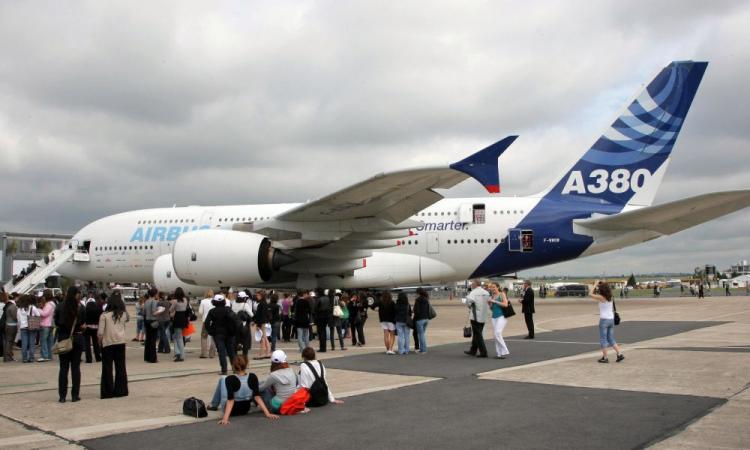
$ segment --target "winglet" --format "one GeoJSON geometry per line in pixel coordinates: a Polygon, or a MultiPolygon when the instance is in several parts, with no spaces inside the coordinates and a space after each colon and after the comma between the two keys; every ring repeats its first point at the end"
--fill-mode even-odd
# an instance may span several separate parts
{"type": "Polygon", "coordinates": [[[470,175],[482,184],[486,188],[489,193],[500,193],[499,174],[497,165],[497,161],[500,155],[517,139],[518,135],[511,135],[460,161],[450,165],[450,168],[470,175]]]}

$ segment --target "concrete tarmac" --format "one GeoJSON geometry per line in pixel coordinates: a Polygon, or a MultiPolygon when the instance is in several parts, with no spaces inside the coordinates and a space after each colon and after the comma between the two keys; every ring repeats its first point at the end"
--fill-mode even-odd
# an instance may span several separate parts
{"type": "MultiPolygon", "coordinates": [[[[312,449],[346,444],[370,449],[394,444],[411,448],[446,447],[478,448],[490,445],[524,448],[643,448],[750,448],[750,397],[747,391],[750,362],[750,297],[715,297],[699,301],[693,298],[631,299],[617,302],[624,322],[615,331],[627,357],[622,363],[598,364],[597,305],[589,300],[537,299],[537,340],[520,340],[526,332],[522,317],[511,318],[505,334],[512,355],[505,360],[471,358],[462,353],[469,341],[460,336],[467,317],[466,309],[455,301],[436,301],[438,316],[428,327],[429,352],[425,355],[392,356],[383,354],[382,333],[372,314],[367,326],[368,346],[324,354],[333,392],[347,403],[318,409],[309,414],[270,422],[257,413],[233,419],[228,427],[217,426],[217,412],[200,422],[180,414],[182,399],[194,395],[208,400],[217,380],[218,362],[214,359],[198,359],[197,341],[190,344],[186,363],[174,363],[164,354],[157,365],[142,363],[142,348],[136,342],[128,345],[129,398],[98,400],[99,364],[83,364],[82,402],[57,404],[57,363],[0,363],[0,448],[45,448],[84,446],[88,448],[163,447],[196,448],[217,443],[253,445],[276,448],[304,445],[312,449]]],[[[254,362],[252,370],[262,379],[268,374],[268,361],[254,362]]],[[[292,359],[297,358],[296,344],[284,343],[292,359]]],[[[487,340],[490,355],[494,355],[494,341],[487,340]]],[[[484,337],[491,337],[488,323],[484,337]]]]}

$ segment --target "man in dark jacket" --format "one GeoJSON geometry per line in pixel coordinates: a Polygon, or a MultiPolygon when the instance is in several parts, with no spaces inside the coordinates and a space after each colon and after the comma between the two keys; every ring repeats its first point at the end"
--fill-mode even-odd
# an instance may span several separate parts
{"type": "Polygon", "coordinates": [[[15,337],[17,333],[17,307],[13,298],[8,298],[5,304],[4,310],[3,312],[5,325],[4,332],[5,338],[1,345],[4,345],[3,358],[4,362],[8,362],[15,361],[13,352],[15,341],[15,337]]]}
{"type": "Polygon", "coordinates": [[[222,376],[227,374],[227,355],[232,361],[236,355],[235,348],[234,337],[236,333],[236,322],[234,314],[230,308],[226,306],[225,296],[218,294],[214,298],[212,303],[214,308],[210,310],[206,318],[206,328],[207,332],[213,339],[217,349],[222,376]]]}
{"type": "Polygon", "coordinates": [[[319,342],[319,348],[318,352],[326,352],[327,340],[327,329],[329,320],[332,315],[332,302],[323,289],[319,288],[316,291],[316,299],[314,313],[319,342]]]}
{"type": "Polygon", "coordinates": [[[535,313],[534,300],[534,292],[531,286],[531,281],[525,280],[523,284],[524,288],[523,298],[520,302],[522,305],[522,311],[524,315],[527,328],[529,334],[523,339],[534,339],[534,327],[533,314],[535,313]]]}
{"type": "MultiPolygon", "coordinates": [[[[99,319],[103,311],[103,301],[100,296],[98,300],[94,298],[92,293],[92,296],[86,300],[85,311],[85,329],[84,333],[85,347],[85,363],[92,363],[94,358],[97,362],[101,362],[101,352],[98,339],[98,329],[99,319]],[[92,356],[92,346],[93,348],[93,359],[92,356]]],[[[102,294],[104,299],[106,299],[106,294],[102,294]]]]}

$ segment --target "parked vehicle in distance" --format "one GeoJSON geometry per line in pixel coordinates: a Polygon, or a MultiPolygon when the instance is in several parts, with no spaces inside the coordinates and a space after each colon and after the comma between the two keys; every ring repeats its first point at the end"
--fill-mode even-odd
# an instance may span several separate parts
{"type": "Polygon", "coordinates": [[[57,287],[51,288],[46,287],[43,283],[40,283],[40,284],[33,288],[31,292],[29,293],[33,296],[36,297],[46,289],[47,289],[51,290],[53,295],[55,296],[60,295],[62,295],[62,289],[57,287]]]}
{"type": "Polygon", "coordinates": [[[557,297],[586,297],[589,293],[589,287],[585,285],[579,284],[573,284],[569,285],[561,286],[556,290],[555,295],[557,297]]]}
{"type": "Polygon", "coordinates": [[[115,286],[112,290],[113,294],[116,291],[120,292],[123,301],[128,302],[137,302],[139,298],[140,293],[138,288],[134,287],[119,286],[115,286]]]}

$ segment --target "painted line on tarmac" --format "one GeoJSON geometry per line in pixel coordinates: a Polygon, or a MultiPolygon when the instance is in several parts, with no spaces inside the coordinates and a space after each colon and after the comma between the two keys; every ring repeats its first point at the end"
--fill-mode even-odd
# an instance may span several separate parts
{"type": "MultiPolygon", "coordinates": [[[[498,380],[492,375],[508,372],[551,365],[563,362],[574,361],[596,357],[597,356],[601,357],[601,350],[589,352],[558,358],[521,365],[504,368],[501,368],[486,372],[478,373],[477,376],[479,379],[498,380]]],[[[631,351],[641,348],[633,346],[627,349],[631,351]]]]}
{"type": "Polygon", "coordinates": [[[57,430],[56,434],[71,441],[78,441],[127,432],[140,431],[177,425],[207,421],[217,419],[209,413],[208,417],[199,419],[182,415],[169,416],[163,417],[125,421],[57,430]]]}
{"type": "Polygon", "coordinates": [[[45,381],[46,382],[40,382],[28,383],[18,384],[0,385],[0,389],[4,389],[18,387],[34,386],[39,385],[44,385],[49,383],[45,381]]]}
{"type": "Polygon", "coordinates": [[[336,395],[336,398],[342,398],[351,397],[368,394],[376,392],[384,391],[393,390],[405,387],[409,387],[431,382],[442,380],[442,378],[429,378],[431,379],[426,379],[389,385],[386,386],[372,387],[359,390],[350,391],[336,395]]]}
{"type": "Polygon", "coordinates": [[[194,372],[204,370],[202,369],[193,368],[189,369],[183,369],[175,370],[161,371],[144,373],[134,374],[128,374],[128,380],[131,377],[156,375],[169,374],[179,373],[186,372],[194,372]]]}
{"type": "Polygon", "coordinates": [[[600,345],[600,342],[591,342],[569,341],[545,340],[532,339],[516,338],[505,338],[504,341],[519,342],[529,341],[542,343],[565,344],[573,344],[594,345],[600,345]]]}
{"type": "Polygon", "coordinates": [[[716,319],[720,319],[722,318],[729,317],[737,315],[745,314],[749,312],[750,312],[750,309],[746,309],[738,312],[729,313],[711,317],[703,319],[705,321],[712,321],[716,319]]]}
{"type": "Polygon", "coordinates": [[[59,444],[66,444],[68,443],[52,435],[40,433],[33,433],[33,434],[11,437],[0,439],[0,448],[11,447],[39,448],[36,446],[32,446],[28,444],[38,444],[43,442],[60,441],[59,444]]]}

